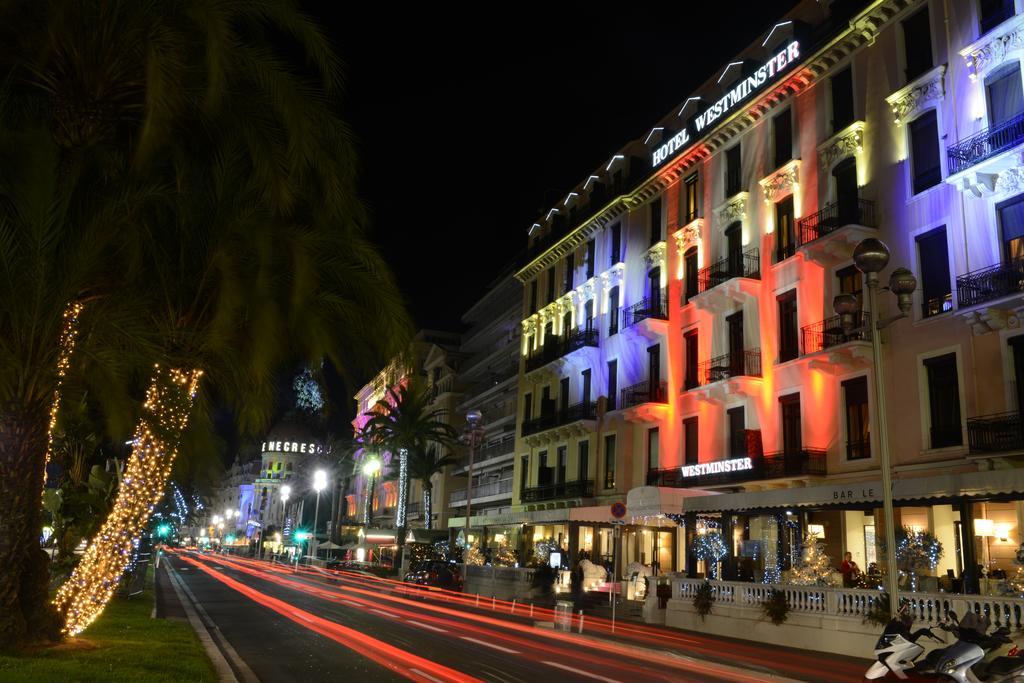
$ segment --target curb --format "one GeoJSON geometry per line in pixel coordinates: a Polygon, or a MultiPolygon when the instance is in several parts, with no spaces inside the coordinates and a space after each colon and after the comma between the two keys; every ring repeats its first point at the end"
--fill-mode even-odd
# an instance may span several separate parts
{"type": "MultiPolygon", "coordinates": [[[[170,583],[185,611],[189,622],[210,659],[221,683],[258,683],[259,679],[223,636],[216,640],[205,623],[214,624],[194,595],[175,570],[170,562],[164,562],[170,581],[170,583]],[[242,681],[236,676],[235,669],[241,675],[242,681]],[[231,663],[227,662],[230,657],[231,663]]],[[[211,627],[216,630],[216,626],[211,627]]]]}

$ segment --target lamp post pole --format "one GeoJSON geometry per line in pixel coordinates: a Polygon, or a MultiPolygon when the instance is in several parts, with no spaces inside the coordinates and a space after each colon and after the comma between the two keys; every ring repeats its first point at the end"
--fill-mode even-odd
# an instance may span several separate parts
{"type": "Polygon", "coordinates": [[[327,473],[323,470],[316,470],[314,474],[314,482],[313,486],[316,492],[316,500],[314,522],[310,546],[315,559],[318,544],[317,533],[318,517],[321,491],[327,486],[327,473]]]}
{"type": "Polygon", "coordinates": [[[464,431],[464,439],[468,445],[468,463],[467,474],[466,507],[464,526],[463,577],[464,586],[468,584],[468,567],[469,539],[473,477],[474,452],[477,440],[483,432],[483,426],[481,422],[482,415],[479,410],[472,410],[467,413],[467,425],[464,431]]]}
{"type": "MultiPolygon", "coordinates": [[[[913,273],[902,267],[895,269],[891,274],[888,289],[898,297],[899,314],[885,319],[880,319],[877,302],[877,292],[879,288],[879,273],[888,265],[890,254],[888,247],[879,239],[869,238],[859,243],[854,251],[853,258],[856,266],[865,276],[868,292],[868,329],[871,340],[873,363],[873,390],[879,426],[878,432],[879,456],[883,493],[883,506],[885,518],[886,562],[887,569],[886,588],[889,598],[889,613],[894,619],[899,610],[898,585],[898,567],[896,555],[895,524],[885,387],[880,335],[881,330],[897,320],[907,317],[912,305],[912,296],[917,284],[913,273]]],[[[853,295],[842,294],[834,298],[834,308],[841,318],[844,332],[848,334],[862,322],[854,320],[860,306],[853,295]]]]}

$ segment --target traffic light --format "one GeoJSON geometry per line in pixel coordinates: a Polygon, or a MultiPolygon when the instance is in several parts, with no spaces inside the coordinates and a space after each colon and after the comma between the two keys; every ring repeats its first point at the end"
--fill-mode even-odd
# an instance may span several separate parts
{"type": "Polygon", "coordinates": [[[162,538],[166,538],[170,533],[171,529],[170,524],[164,523],[157,526],[157,535],[162,538]]]}
{"type": "Polygon", "coordinates": [[[306,531],[302,530],[296,530],[294,535],[296,540],[302,542],[308,539],[310,534],[306,531]]]}

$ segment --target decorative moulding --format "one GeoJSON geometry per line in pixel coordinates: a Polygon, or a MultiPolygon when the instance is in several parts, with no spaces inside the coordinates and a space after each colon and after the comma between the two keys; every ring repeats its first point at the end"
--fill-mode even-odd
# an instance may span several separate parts
{"type": "Polygon", "coordinates": [[[947,66],[943,64],[932,69],[919,77],[909,84],[886,98],[894,117],[896,125],[900,125],[905,121],[917,115],[925,104],[934,101],[940,101],[945,97],[944,76],[947,66]]]}
{"type": "Polygon", "coordinates": [[[774,202],[794,192],[799,182],[800,159],[793,159],[763,179],[759,181],[766,202],[774,202]]]}
{"type": "Polygon", "coordinates": [[[854,155],[862,149],[863,143],[864,121],[856,121],[818,146],[819,161],[822,169],[828,169],[836,162],[846,157],[854,155]]]}
{"type": "Polygon", "coordinates": [[[648,268],[659,266],[664,266],[667,246],[665,241],[660,241],[645,252],[644,257],[645,263],[648,268]]]}
{"type": "Polygon", "coordinates": [[[692,244],[696,244],[700,239],[703,223],[703,218],[697,218],[682,227],[674,233],[674,236],[679,254],[682,255],[687,247],[692,244]]]}
{"type": "Polygon", "coordinates": [[[959,51],[966,63],[969,76],[972,80],[983,78],[991,71],[999,66],[1016,53],[1024,51],[1024,15],[1016,15],[984,35],[972,44],[959,51]]]}
{"type": "Polygon", "coordinates": [[[716,209],[716,214],[719,224],[726,224],[738,220],[742,221],[746,217],[747,201],[749,196],[748,192],[744,191],[732,196],[723,204],[716,209]]]}

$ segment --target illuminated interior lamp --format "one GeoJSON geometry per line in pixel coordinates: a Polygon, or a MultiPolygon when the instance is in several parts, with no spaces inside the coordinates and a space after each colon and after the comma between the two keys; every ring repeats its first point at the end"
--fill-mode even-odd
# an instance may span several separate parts
{"type": "Polygon", "coordinates": [[[824,539],[825,533],[824,526],[821,524],[807,524],[808,533],[820,539],[824,539]]]}
{"type": "Polygon", "coordinates": [[[997,539],[1002,542],[1007,542],[1009,539],[1011,525],[1006,523],[995,524],[995,532],[994,534],[997,539]]]}
{"type": "Polygon", "coordinates": [[[982,537],[990,537],[994,535],[995,527],[993,520],[989,519],[974,519],[974,535],[982,537]]]}

